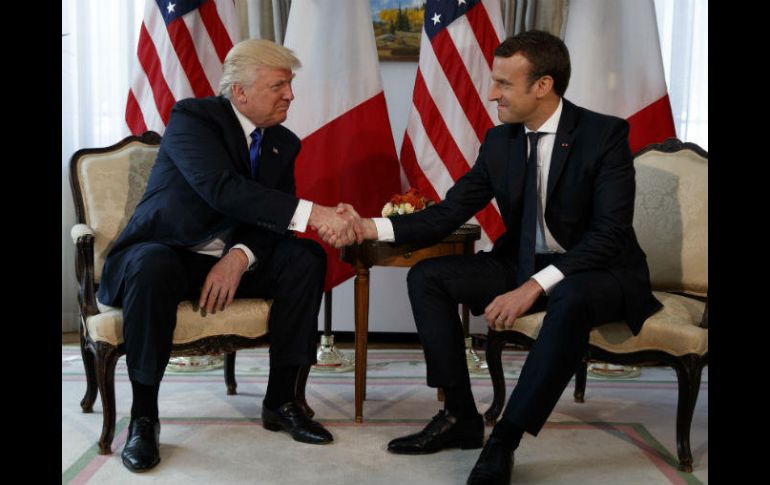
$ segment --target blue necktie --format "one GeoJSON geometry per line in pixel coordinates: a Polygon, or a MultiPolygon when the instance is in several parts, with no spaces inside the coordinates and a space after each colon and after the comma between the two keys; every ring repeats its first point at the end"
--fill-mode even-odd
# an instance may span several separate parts
{"type": "Polygon", "coordinates": [[[538,200],[537,187],[537,145],[541,133],[537,132],[527,133],[530,149],[526,165],[522,215],[517,270],[517,285],[521,285],[534,274],[535,266],[535,255],[536,227],[538,200]]]}
{"type": "Polygon", "coordinates": [[[249,148],[250,163],[251,171],[251,175],[253,179],[256,179],[259,162],[259,152],[262,135],[260,128],[256,128],[250,135],[253,141],[249,148]]]}

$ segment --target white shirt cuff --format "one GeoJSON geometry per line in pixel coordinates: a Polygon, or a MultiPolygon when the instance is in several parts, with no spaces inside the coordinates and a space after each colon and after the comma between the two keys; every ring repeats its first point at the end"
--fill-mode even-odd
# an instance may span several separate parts
{"type": "Polygon", "coordinates": [[[548,295],[549,291],[565,277],[564,274],[553,265],[549,265],[531,277],[544,289],[545,294],[548,295]]]}
{"type": "Polygon", "coordinates": [[[246,255],[248,259],[248,263],[247,270],[252,268],[252,267],[256,262],[256,258],[252,251],[245,245],[240,243],[232,246],[228,252],[233,250],[237,248],[242,250],[246,255]]]}
{"type": "Polygon", "coordinates": [[[377,229],[378,237],[377,241],[390,242],[394,242],[395,238],[394,231],[392,223],[389,218],[372,218],[373,221],[377,229]]]}
{"type": "Polygon", "coordinates": [[[298,232],[304,232],[306,231],[310,215],[314,204],[308,200],[300,199],[294,214],[287,229],[298,232]]]}

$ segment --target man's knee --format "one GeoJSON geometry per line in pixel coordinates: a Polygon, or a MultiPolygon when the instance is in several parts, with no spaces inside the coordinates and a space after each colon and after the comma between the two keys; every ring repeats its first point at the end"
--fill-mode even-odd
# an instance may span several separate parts
{"type": "Polygon", "coordinates": [[[180,260],[173,248],[163,247],[153,247],[141,252],[128,267],[126,273],[126,283],[136,287],[166,289],[176,288],[182,291],[185,284],[185,272],[180,260]]]}
{"type": "Polygon", "coordinates": [[[547,312],[552,318],[546,318],[548,326],[566,327],[559,331],[566,333],[577,330],[582,331],[591,327],[591,322],[594,318],[594,310],[592,300],[592,285],[586,279],[579,276],[568,276],[553,289],[548,297],[547,312]]]}
{"type": "Polygon", "coordinates": [[[556,285],[548,297],[549,305],[557,305],[572,308],[578,308],[585,304],[588,288],[585,282],[580,278],[572,276],[568,276],[556,285]]]}
{"type": "Polygon", "coordinates": [[[323,278],[326,273],[327,259],[325,251],[320,244],[313,240],[300,238],[287,241],[286,252],[287,265],[300,269],[302,273],[319,275],[323,278]]]}
{"type": "Polygon", "coordinates": [[[419,262],[411,267],[407,275],[407,285],[410,294],[416,291],[423,291],[435,288],[438,283],[441,279],[440,277],[441,263],[433,259],[428,259],[419,262]]]}

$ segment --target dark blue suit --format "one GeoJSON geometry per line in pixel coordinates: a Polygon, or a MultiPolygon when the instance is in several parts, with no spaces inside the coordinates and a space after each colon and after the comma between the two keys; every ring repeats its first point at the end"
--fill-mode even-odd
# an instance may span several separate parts
{"type": "Polygon", "coordinates": [[[143,196],[130,220],[107,257],[98,292],[99,302],[123,308],[125,345],[130,378],[149,385],[159,382],[169,358],[177,304],[184,299],[197,300],[203,281],[217,258],[191,252],[187,248],[210,240],[231,229],[231,237],[225,243],[225,252],[235,243],[245,243],[257,258],[257,265],[244,274],[236,296],[275,298],[269,323],[271,335],[271,365],[307,365],[315,363],[315,334],[325,271],[325,254],[316,242],[296,239],[287,229],[299,201],[295,195],[294,162],[300,148],[300,141],[291,131],[279,125],[265,129],[261,145],[260,168],[256,180],[251,179],[247,141],[230,102],[222,97],[181,100],[174,106],[143,196]]]}
{"type": "MultiPolygon", "coordinates": [[[[626,320],[636,335],[645,320],[662,306],[652,295],[647,264],[632,227],[635,187],[633,160],[628,143],[628,124],[624,120],[579,108],[565,99],[552,153],[544,218],[552,235],[567,252],[560,255],[537,255],[537,271],[551,263],[566,276],[549,294],[537,301],[533,310],[549,310],[536,343],[532,347],[518,383],[506,408],[505,417],[532,434],[537,434],[565,388],[587,346],[590,328],[614,320],[626,320]]],[[[489,253],[427,260],[413,267],[408,276],[410,298],[428,363],[428,384],[437,388],[468,383],[461,326],[457,312],[457,302],[467,303],[476,316],[497,296],[515,288],[527,145],[523,124],[505,124],[488,130],[474,167],[449,190],[444,201],[419,213],[393,218],[396,242],[440,240],[486,205],[493,197],[497,201],[506,229],[489,253]]]]}

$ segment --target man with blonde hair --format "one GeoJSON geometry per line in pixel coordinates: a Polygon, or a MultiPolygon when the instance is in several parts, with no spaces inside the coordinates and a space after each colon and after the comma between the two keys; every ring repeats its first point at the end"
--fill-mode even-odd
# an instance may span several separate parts
{"type": "Polygon", "coordinates": [[[259,297],[273,299],[269,322],[271,346],[269,379],[262,409],[263,426],[271,431],[287,430],[296,441],[317,444],[332,442],[332,435],[319,423],[310,419],[295,399],[295,384],[301,368],[315,364],[315,339],[326,266],[326,254],[317,242],[294,237],[309,226],[329,228],[339,239],[338,245],[350,243],[356,238],[349,214],[338,214],[335,210],[295,197],[294,162],[300,149],[300,140],[282,125],[293,97],[291,82],[300,63],[290,50],[269,41],[252,39],[235,44],[225,59],[219,97],[180,100],[174,106],[144,193],[134,214],[107,257],[98,294],[100,303],[123,308],[126,361],[134,395],[128,437],[122,455],[124,466],[137,473],[155,467],[160,460],[157,393],[170,355],[179,301],[196,300],[203,312],[222,310],[237,297],[259,297]]]}

